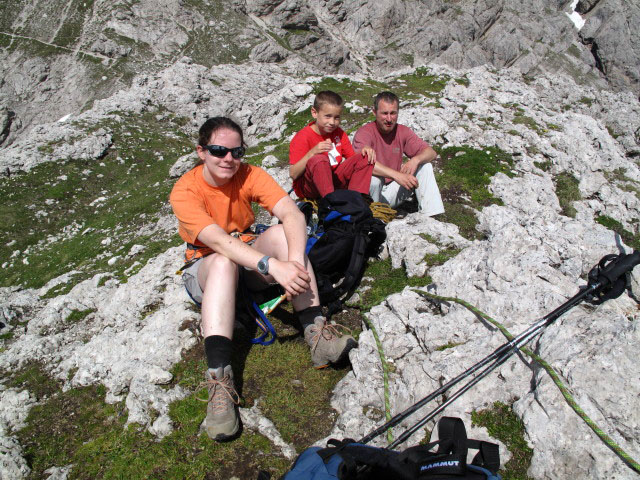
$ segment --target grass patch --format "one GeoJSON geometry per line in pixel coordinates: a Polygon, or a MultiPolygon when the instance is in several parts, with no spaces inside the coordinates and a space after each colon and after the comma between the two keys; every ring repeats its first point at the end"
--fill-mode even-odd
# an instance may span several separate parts
{"type": "Polygon", "coordinates": [[[534,161],[534,165],[541,170],[548,172],[551,168],[552,164],[551,160],[545,160],[547,161],[540,162],[534,161]]]}
{"type": "Polygon", "coordinates": [[[562,214],[571,218],[575,218],[577,211],[573,205],[573,202],[582,200],[582,198],[578,187],[579,181],[574,176],[569,173],[564,172],[555,177],[554,181],[556,188],[556,193],[562,210],[562,214]]]}
{"type": "Polygon", "coordinates": [[[57,391],[60,387],[60,383],[56,380],[45,370],[43,365],[40,362],[34,361],[25,365],[15,372],[3,372],[6,381],[5,385],[10,388],[22,389],[26,389],[39,400],[48,397],[57,391]]]}
{"type": "Polygon", "coordinates": [[[435,254],[426,254],[424,258],[425,263],[430,267],[434,266],[438,266],[443,264],[451,258],[455,257],[461,250],[461,249],[453,247],[448,247],[441,250],[435,254]]]}
{"type": "Polygon", "coordinates": [[[200,0],[186,0],[184,3],[186,7],[204,16],[209,21],[206,26],[195,29],[182,29],[189,39],[180,54],[190,56],[196,63],[210,67],[221,64],[239,64],[248,60],[251,49],[262,40],[259,38],[238,40],[243,36],[243,30],[246,25],[246,19],[231,7],[230,3],[220,0],[214,0],[206,3],[200,0]],[[215,48],[210,47],[215,44],[215,48]]]}
{"type": "Polygon", "coordinates": [[[93,0],[73,0],[67,7],[67,12],[64,23],[60,28],[55,38],[52,43],[66,47],[71,47],[76,44],[79,39],[83,29],[86,16],[90,18],[93,7],[93,0]]]}
{"type": "Polygon", "coordinates": [[[82,272],[72,278],[74,284],[99,272],[111,272],[122,280],[126,280],[125,270],[138,260],[141,264],[171,246],[181,243],[176,235],[138,235],[142,228],[153,224],[164,214],[169,214],[167,198],[175,180],[168,178],[168,172],[176,158],[193,148],[191,139],[180,133],[174,117],[169,115],[161,121],[156,119],[157,111],[139,115],[121,115],[121,120],[107,119],[86,129],[88,133],[102,127],[112,133],[113,143],[103,159],[89,161],[73,159],[42,164],[31,171],[0,179],[0,194],[4,200],[0,207],[0,220],[6,227],[0,234],[0,257],[6,259],[0,274],[0,285],[39,288],[50,280],[73,269],[82,272]],[[133,244],[142,244],[147,247],[143,252],[131,257],[126,256],[133,244]],[[114,257],[119,257],[111,266],[107,262],[114,257]],[[14,238],[17,243],[7,246],[14,238]]]}
{"type": "Polygon", "coordinates": [[[464,344],[460,342],[449,342],[446,344],[442,345],[435,348],[435,351],[442,351],[464,344]]]}
{"type": "Polygon", "coordinates": [[[476,228],[477,219],[473,211],[492,204],[501,204],[500,200],[492,195],[488,190],[491,177],[500,172],[513,177],[512,168],[514,163],[512,157],[494,146],[481,150],[465,147],[458,147],[436,148],[440,158],[437,162],[436,178],[445,207],[445,212],[442,216],[442,221],[453,223],[459,227],[461,235],[468,239],[476,239],[483,238],[476,228]]]}
{"type": "Polygon", "coordinates": [[[376,281],[363,281],[363,285],[371,287],[361,294],[360,309],[365,312],[370,310],[374,306],[379,304],[390,295],[402,291],[406,286],[415,287],[422,287],[430,284],[432,280],[429,276],[419,277],[408,277],[404,268],[392,269],[391,258],[370,262],[367,266],[363,277],[372,277],[376,281]]]}
{"type": "MultiPolygon", "coordinates": [[[[31,409],[25,428],[17,434],[32,472],[30,478],[43,478],[45,470],[53,466],[73,464],[69,479],[117,478],[138,479],[156,478],[168,479],[201,478],[226,480],[232,477],[255,478],[259,469],[268,470],[276,479],[289,468],[291,462],[283,457],[270,441],[261,435],[245,430],[239,438],[229,443],[216,443],[198,430],[206,414],[206,403],[199,401],[198,397],[206,398],[206,389],[198,390],[206,365],[203,348],[201,344],[183,354],[183,360],[172,368],[172,386],[178,384],[193,394],[170,405],[169,415],[174,425],[174,432],[159,441],[137,425],[126,426],[127,414],[124,402],[109,405],[104,402],[105,390],[102,385],[72,389],[66,392],[59,391],[60,385],[51,379],[36,363],[11,376],[8,386],[21,386],[32,391],[38,388],[37,397],[47,399],[31,409]]],[[[251,407],[257,400],[264,414],[273,421],[285,439],[300,451],[318,439],[327,435],[332,428],[336,415],[329,403],[331,391],[348,370],[325,369],[319,370],[312,368],[308,347],[293,324],[292,314],[283,308],[278,308],[271,317],[280,339],[269,347],[253,346],[248,342],[252,332],[236,331],[232,363],[243,407],[251,407]]],[[[192,329],[198,328],[196,324],[183,326],[192,329]]]]}
{"type": "Polygon", "coordinates": [[[496,401],[490,409],[472,412],[472,421],[474,426],[482,426],[486,428],[491,436],[503,442],[513,456],[507,463],[503,465],[500,472],[504,480],[531,480],[527,473],[528,468],[530,467],[533,450],[528,446],[524,436],[524,424],[514,413],[511,406],[496,401]]]}
{"type": "Polygon", "coordinates": [[[587,107],[591,107],[594,101],[592,98],[583,96],[578,101],[578,102],[583,104],[587,106],[587,107]]]}
{"type": "Polygon", "coordinates": [[[78,323],[92,313],[96,312],[96,309],[88,309],[84,310],[74,310],[65,318],[65,323],[78,323]]]}
{"type": "Polygon", "coordinates": [[[622,224],[618,221],[608,216],[601,215],[596,218],[596,222],[613,231],[620,235],[623,241],[629,246],[637,250],[640,250],[640,233],[633,233],[626,230],[622,224]]]}
{"type": "Polygon", "coordinates": [[[525,126],[539,134],[543,133],[543,130],[532,117],[527,116],[518,111],[517,111],[512,122],[515,124],[520,124],[525,126]]]}
{"type": "Polygon", "coordinates": [[[622,135],[622,134],[617,132],[614,128],[608,125],[606,127],[608,132],[613,139],[616,139],[622,135]]]}
{"type": "Polygon", "coordinates": [[[464,76],[465,77],[459,77],[455,79],[455,81],[457,84],[465,86],[465,87],[469,87],[470,85],[470,81],[468,77],[464,76]]]}

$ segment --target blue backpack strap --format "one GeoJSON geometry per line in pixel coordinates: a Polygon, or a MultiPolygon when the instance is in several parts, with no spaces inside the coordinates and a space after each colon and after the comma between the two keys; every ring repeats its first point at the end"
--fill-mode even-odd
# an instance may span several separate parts
{"type": "Polygon", "coordinates": [[[502,480],[502,477],[497,473],[485,468],[476,465],[470,464],[468,466],[467,464],[467,469],[474,472],[482,474],[486,477],[486,480],[502,480]]]}
{"type": "Polygon", "coordinates": [[[262,310],[255,301],[251,300],[252,305],[258,316],[255,320],[257,325],[264,333],[258,337],[251,340],[251,343],[256,344],[260,344],[264,346],[270,345],[276,340],[277,336],[275,329],[266,316],[262,310]]]}

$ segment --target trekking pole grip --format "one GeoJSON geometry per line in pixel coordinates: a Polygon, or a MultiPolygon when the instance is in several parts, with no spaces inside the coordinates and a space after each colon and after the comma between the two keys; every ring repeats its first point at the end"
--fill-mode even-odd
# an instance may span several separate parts
{"type": "Polygon", "coordinates": [[[636,265],[640,264],[640,251],[634,250],[633,254],[620,254],[617,259],[612,262],[600,271],[600,277],[604,277],[610,284],[614,284],[618,279],[627,273],[632,271],[636,265]]]}

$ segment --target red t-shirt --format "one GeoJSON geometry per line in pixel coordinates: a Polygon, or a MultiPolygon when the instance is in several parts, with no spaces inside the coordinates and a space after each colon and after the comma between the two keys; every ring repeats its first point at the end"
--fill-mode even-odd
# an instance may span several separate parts
{"type": "MultiPolygon", "coordinates": [[[[315,132],[311,126],[316,122],[311,122],[294,136],[290,143],[289,159],[291,166],[300,160],[316,145],[322,141],[330,139],[334,146],[333,151],[321,153],[322,155],[329,156],[331,165],[334,169],[344,160],[356,154],[346,133],[339,127],[328,135],[321,135],[315,132]]],[[[297,195],[300,190],[299,184],[303,181],[302,175],[292,182],[297,195]]]]}
{"type": "MultiPolygon", "coordinates": [[[[397,124],[395,130],[383,136],[377,128],[376,122],[370,122],[361,127],[355,134],[353,144],[355,149],[361,149],[365,146],[369,146],[373,148],[376,153],[376,161],[395,170],[399,171],[403,162],[403,154],[411,158],[430,146],[428,143],[418,137],[410,128],[403,125],[397,124]]],[[[391,179],[387,179],[387,183],[391,181],[391,179]]]]}

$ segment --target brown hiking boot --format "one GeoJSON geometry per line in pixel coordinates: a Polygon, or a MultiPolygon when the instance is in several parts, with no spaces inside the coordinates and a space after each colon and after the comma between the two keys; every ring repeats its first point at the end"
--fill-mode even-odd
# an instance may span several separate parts
{"type": "Polygon", "coordinates": [[[200,386],[208,388],[208,397],[207,414],[204,425],[207,433],[209,437],[217,441],[222,441],[229,440],[239,431],[239,421],[236,407],[239,403],[239,397],[235,389],[233,379],[233,374],[231,366],[229,366],[212,369],[208,369],[205,374],[205,382],[200,386]]]}
{"type": "Polygon", "coordinates": [[[314,324],[307,326],[304,332],[305,341],[310,345],[312,361],[315,367],[318,368],[326,366],[330,363],[337,363],[345,359],[349,351],[358,345],[351,335],[340,335],[337,330],[337,325],[333,325],[326,322],[325,318],[316,318],[314,324]]]}

